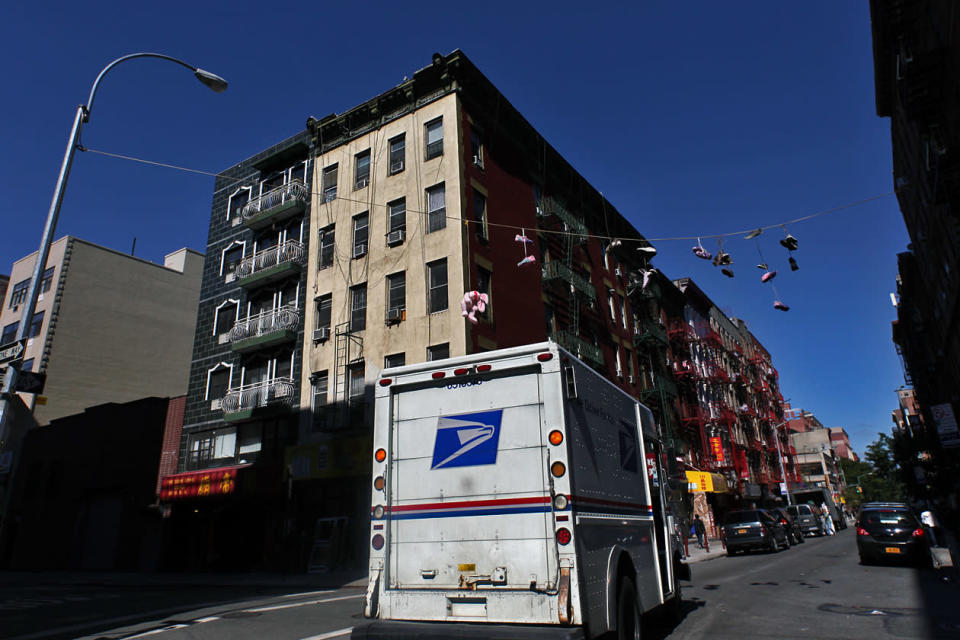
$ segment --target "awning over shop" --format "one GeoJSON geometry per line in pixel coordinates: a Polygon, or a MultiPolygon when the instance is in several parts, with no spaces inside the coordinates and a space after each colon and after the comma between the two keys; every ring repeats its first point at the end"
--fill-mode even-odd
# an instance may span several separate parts
{"type": "Polygon", "coordinates": [[[238,471],[250,465],[241,465],[164,476],[161,480],[160,499],[165,501],[200,497],[206,497],[234,493],[236,486],[236,480],[238,471]]]}
{"type": "Polygon", "coordinates": [[[700,491],[718,493],[728,493],[728,487],[726,479],[720,474],[696,471],[686,471],[686,477],[690,491],[700,491]]]}

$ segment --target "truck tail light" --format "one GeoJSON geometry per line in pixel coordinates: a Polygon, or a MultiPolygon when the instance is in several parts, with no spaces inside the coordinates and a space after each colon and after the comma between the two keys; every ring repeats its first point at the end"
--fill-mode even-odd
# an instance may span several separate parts
{"type": "Polygon", "coordinates": [[[550,432],[548,437],[550,444],[554,445],[558,445],[562,443],[564,438],[563,433],[558,430],[554,430],[550,432]]]}
{"type": "Polygon", "coordinates": [[[554,508],[559,511],[565,510],[569,506],[569,502],[568,497],[562,494],[559,494],[555,496],[553,503],[554,508]]]}
{"type": "Polygon", "coordinates": [[[453,371],[455,376],[461,376],[469,374],[471,370],[468,368],[458,368],[453,371]]]}
{"type": "Polygon", "coordinates": [[[378,462],[384,462],[386,455],[385,449],[381,448],[376,450],[375,455],[375,460],[378,462]]]}
{"type": "Polygon", "coordinates": [[[380,386],[384,387],[388,386],[392,383],[392,379],[388,378],[384,378],[379,381],[380,386]]]}
{"type": "Polygon", "coordinates": [[[561,528],[557,529],[556,533],[556,537],[557,541],[560,545],[565,545],[569,544],[572,538],[571,532],[566,528],[561,528]]]}
{"type": "Polygon", "coordinates": [[[381,534],[375,534],[372,539],[371,544],[374,550],[380,550],[383,548],[385,540],[381,534]]]}
{"type": "Polygon", "coordinates": [[[481,373],[488,372],[493,368],[490,364],[482,364],[477,366],[477,371],[481,373]]]}
{"type": "Polygon", "coordinates": [[[559,461],[557,461],[551,464],[551,472],[553,476],[558,478],[563,476],[565,473],[565,464],[559,461]]]}
{"type": "Polygon", "coordinates": [[[376,505],[373,510],[373,519],[382,519],[384,515],[385,511],[384,507],[381,505],[376,505]]]}
{"type": "Polygon", "coordinates": [[[553,358],[553,354],[549,352],[544,352],[546,353],[541,353],[536,356],[537,360],[541,362],[545,362],[550,360],[553,358]]]}
{"type": "Polygon", "coordinates": [[[432,374],[431,378],[436,379],[441,379],[445,377],[445,372],[441,371],[437,371],[433,373],[432,374]]]}
{"type": "Polygon", "coordinates": [[[385,481],[383,476],[377,476],[374,481],[374,488],[379,491],[383,490],[385,485],[385,481]]]}

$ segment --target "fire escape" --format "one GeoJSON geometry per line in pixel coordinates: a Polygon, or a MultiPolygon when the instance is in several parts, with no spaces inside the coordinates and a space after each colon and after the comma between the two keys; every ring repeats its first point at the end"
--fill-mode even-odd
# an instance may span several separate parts
{"type": "MultiPolygon", "coordinates": [[[[574,269],[574,250],[588,241],[588,231],[585,223],[563,206],[557,198],[548,196],[541,199],[537,206],[538,216],[543,223],[558,226],[562,233],[558,241],[553,233],[544,240],[552,250],[551,255],[559,256],[542,265],[542,278],[545,286],[557,286],[558,290],[566,290],[566,304],[557,304],[557,311],[566,311],[565,329],[559,328],[551,332],[550,338],[586,362],[596,367],[604,366],[602,349],[581,337],[581,304],[591,309],[596,307],[596,291],[592,282],[574,269]]],[[[558,302],[563,298],[556,296],[558,302]]]]}
{"type": "Polygon", "coordinates": [[[337,418],[341,426],[346,426],[350,424],[355,413],[363,411],[364,405],[362,394],[353,393],[351,371],[355,366],[363,364],[363,338],[352,331],[351,322],[348,321],[335,326],[335,349],[333,403],[341,409],[337,418]]]}

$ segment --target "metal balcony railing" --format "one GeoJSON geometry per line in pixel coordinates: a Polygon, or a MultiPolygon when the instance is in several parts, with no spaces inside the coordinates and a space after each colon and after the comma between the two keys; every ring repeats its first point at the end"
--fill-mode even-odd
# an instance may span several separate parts
{"type": "Polygon", "coordinates": [[[560,345],[581,359],[598,366],[602,366],[604,363],[602,351],[598,346],[594,345],[571,333],[566,331],[561,330],[553,333],[550,337],[560,345]]]}
{"type": "Polygon", "coordinates": [[[258,198],[249,202],[242,207],[241,216],[245,222],[257,217],[270,210],[290,202],[297,202],[306,203],[309,193],[305,184],[297,179],[275,188],[263,194],[258,198]]]}
{"type": "Polygon", "coordinates": [[[571,284],[575,290],[582,294],[588,299],[591,304],[596,300],[596,290],[592,283],[586,278],[577,273],[561,262],[556,259],[545,264],[542,269],[542,276],[545,281],[559,278],[571,284]]]}
{"type": "Polygon", "coordinates": [[[222,408],[225,413],[233,413],[250,410],[271,405],[293,405],[295,388],[293,378],[284,377],[271,380],[258,382],[247,385],[228,391],[222,402],[222,408]]]}
{"type": "Polygon", "coordinates": [[[292,305],[266,311],[239,321],[234,326],[230,331],[229,338],[232,343],[252,338],[260,337],[272,333],[297,328],[299,323],[299,311],[292,305]]]}
{"type": "Polygon", "coordinates": [[[295,240],[288,240],[282,244],[260,251],[253,255],[241,260],[236,269],[237,278],[244,278],[280,265],[290,263],[303,264],[306,257],[303,244],[295,240]]]}

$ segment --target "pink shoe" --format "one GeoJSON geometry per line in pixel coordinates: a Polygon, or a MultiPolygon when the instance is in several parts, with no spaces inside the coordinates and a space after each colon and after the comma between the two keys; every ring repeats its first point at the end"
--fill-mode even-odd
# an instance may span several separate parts
{"type": "Polygon", "coordinates": [[[774,308],[783,311],[788,311],[790,307],[778,300],[774,302],[774,308]]]}
{"type": "Polygon", "coordinates": [[[777,271],[767,271],[762,275],[761,280],[762,282],[766,282],[772,279],[777,275],[777,271]]]}

